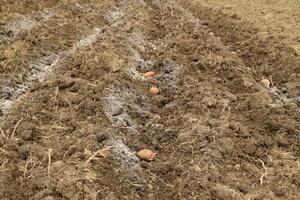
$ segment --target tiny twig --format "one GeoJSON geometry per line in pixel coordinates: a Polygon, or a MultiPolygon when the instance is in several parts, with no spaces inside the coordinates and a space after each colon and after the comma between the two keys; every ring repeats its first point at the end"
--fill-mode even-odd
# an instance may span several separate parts
{"type": "Polygon", "coordinates": [[[3,168],[4,167],[6,163],[8,163],[9,160],[7,159],[5,160],[4,160],[0,167],[1,168],[3,168]]]}
{"type": "Polygon", "coordinates": [[[269,77],[269,78],[272,88],[274,86],[273,79],[272,81],[272,76],[269,77]]]}
{"type": "Polygon", "coordinates": [[[49,136],[41,136],[42,138],[49,139],[55,136],[57,136],[57,134],[53,134],[49,136]]]}
{"type": "Polygon", "coordinates": [[[54,102],[54,106],[56,106],[55,109],[56,112],[58,108],[57,100],[57,98],[59,91],[59,87],[57,86],[55,91],[54,102]]]}
{"type": "Polygon", "coordinates": [[[10,60],[6,60],[8,61],[3,64],[3,68],[5,69],[6,65],[8,65],[12,60],[13,59],[8,59],[10,60]]]}
{"type": "Polygon", "coordinates": [[[263,178],[268,174],[267,168],[264,163],[261,159],[258,160],[261,162],[262,166],[263,167],[265,171],[260,178],[260,183],[262,186],[263,182],[263,178]]]}
{"type": "Polygon", "coordinates": [[[11,138],[14,138],[15,133],[17,128],[23,120],[23,118],[21,118],[17,123],[13,130],[12,135],[11,133],[11,138]]]}
{"type": "Polygon", "coordinates": [[[3,131],[2,127],[0,127],[1,134],[3,137],[4,138],[7,140],[8,140],[7,136],[5,134],[4,129],[3,131]]]}
{"type": "Polygon", "coordinates": [[[163,180],[159,177],[150,171],[148,169],[147,172],[153,176],[154,176],[159,180],[168,186],[172,188],[174,188],[174,185],[171,184],[163,180]]]}
{"type": "Polygon", "coordinates": [[[3,149],[1,147],[0,150],[1,151],[5,154],[8,155],[9,153],[3,149]]]}
{"type": "Polygon", "coordinates": [[[48,151],[48,177],[50,181],[51,176],[50,176],[51,162],[51,154],[53,150],[50,148],[48,151]]]}
{"type": "Polygon", "coordinates": [[[88,83],[87,85],[92,87],[96,87],[97,85],[96,84],[88,83]]]}
{"type": "Polygon", "coordinates": [[[89,194],[86,198],[85,196],[85,200],[87,200],[91,198],[93,196],[97,196],[100,191],[96,191],[96,192],[89,194]]]}
{"type": "Polygon", "coordinates": [[[32,157],[27,161],[26,161],[23,174],[23,177],[26,178],[26,176],[28,164],[32,162],[33,158],[32,157]]]}
{"type": "Polygon", "coordinates": [[[106,156],[104,152],[109,150],[113,147],[107,147],[103,149],[101,149],[99,150],[94,153],[85,163],[86,166],[89,162],[90,162],[95,159],[95,157],[99,154],[104,157],[106,156]]]}

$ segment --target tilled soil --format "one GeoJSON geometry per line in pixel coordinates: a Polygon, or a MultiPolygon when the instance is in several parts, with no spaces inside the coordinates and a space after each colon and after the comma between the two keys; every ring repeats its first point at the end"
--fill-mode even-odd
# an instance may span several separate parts
{"type": "Polygon", "coordinates": [[[5,13],[0,16],[13,16],[21,7],[26,7],[20,17],[1,20],[0,33],[1,108],[0,151],[0,199],[201,199],[300,199],[300,140],[299,57],[294,49],[278,38],[264,34],[258,34],[260,30],[252,24],[202,5],[196,1],[130,0],[49,1],[43,0],[36,6],[34,1],[28,6],[20,4],[20,8],[10,9],[10,3],[0,7],[5,13]],[[153,162],[140,161],[135,152],[147,148],[158,154],[153,162]],[[39,4],[56,14],[36,20],[29,10],[40,16],[39,4]],[[26,20],[27,27],[15,32],[11,25],[20,24],[20,19],[34,19],[34,25],[26,20]],[[143,73],[153,69],[157,75],[153,78],[144,79],[143,73]],[[272,81],[270,87],[263,86],[258,82],[265,77],[272,81]],[[160,87],[159,95],[148,94],[151,86],[160,87]]]}

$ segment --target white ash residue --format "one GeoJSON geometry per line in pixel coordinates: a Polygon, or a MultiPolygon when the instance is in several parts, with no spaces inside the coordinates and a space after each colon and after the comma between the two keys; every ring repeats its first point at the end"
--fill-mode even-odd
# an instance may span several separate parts
{"type": "Polygon", "coordinates": [[[2,87],[0,91],[0,99],[1,97],[0,105],[0,109],[2,113],[6,113],[11,107],[16,99],[23,95],[30,87],[33,82],[38,81],[42,81],[45,77],[48,74],[55,68],[57,68],[59,63],[63,61],[66,57],[73,53],[77,48],[82,49],[91,45],[95,43],[99,34],[101,33],[101,28],[96,28],[92,34],[86,36],[82,39],[72,48],[69,51],[57,53],[59,54],[51,53],[51,54],[41,58],[36,62],[29,64],[27,71],[19,78],[12,78],[7,81],[2,87]]]}
{"type": "Polygon", "coordinates": [[[10,79],[2,86],[0,94],[1,99],[0,104],[0,110],[4,113],[8,111],[12,105],[15,100],[17,99],[26,92],[34,81],[38,81],[43,79],[45,75],[51,71],[54,66],[56,66],[59,60],[60,56],[55,54],[51,54],[51,55],[41,58],[38,62],[30,64],[26,73],[21,76],[23,77],[18,78],[10,79]]]}
{"type": "Polygon", "coordinates": [[[182,66],[178,64],[174,61],[170,59],[166,59],[168,60],[163,61],[163,66],[159,73],[155,78],[155,79],[164,83],[170,86],[171,87],[176,85],[179,79],[178,78],[182,71],[182,66]]]}
{"type": "Polygon", "coordinates": [[[5,27],[6,32],[10,32],[13,36],[15,36],[22,32],[27,31],[31,29],[37,25],[39,23],[36,20],[29,18],[19,15],[21,16],[17,16],[15,20],[7,24],[5,27]]]}
{"type": "Polygon", "coordinates": [[[15,37],[24,32],[29,31],[38,26],[43,21],[45,21],[56,15],[56,12],[50,10],[44,9],[45,10],[35,13],[33,13],[32,16],[29,16],[17,15],[14,20],[11,21],[3,27],[3,34],[1,38],[0,37],[0,41],[4,40],[8,40],[15,37]]]}
{"type": "Polygon", "coordinates": [[[115,8],[114,10],[110,10],[106,11],[105,16],[104,14],[104,19],[106,20],[111,24],[115,23],[115,22],[124,17],[125,14],[122,8],[115,8]]]}
{"type": "Polygon", "coordinates": [[[143,109],[136,104],[139,98],[140,101],[147,101],[147,97],[144,95],[125,87],[116,87],[112,86],[108,88],[107,88],[104,93],[105,98],[104,96],[105,113],[106,115],[112,123],[114,128],[124,128],[128,129],[130,133],[136,134],[137,132],[137,127],[136,123],[132,120],[128,113],[128,111],[133,110],[137,110],[140,112],[147,112],[144,107],[143,109]]]}
{"type": "Polygon", "coordinates": [[[47,20],[55,16],[56,14],[56,12],[46,9],[45,9],[38,14],[41,16],[43,20],[47,20]]]}
{"type": "Polygon", "coordinates": [[[124,142],[120,139],[109,139],[104,142],[105,146],[110,147],[110,151],[113,157],[113,158],[118,164],[120,168],[121,173],[125,175],[123,176],[129,179],[129,180],[133,180],[137,181],[141,180],[141,175],[142,169],[140,165],[140,162],[138,158],[135,154],[135,153],[130,150],[127,145],[123,143],[124,142]]]}
{"type": "Polygon", "coordinates": [[[95,28],[93,32],[94,33],[92,33],[85,37],[80,40],[76,45],[79,49],[85,48],[92,45],[96,42],[98,37],[102,32],[103,29],[99,28],[95,28]]]}

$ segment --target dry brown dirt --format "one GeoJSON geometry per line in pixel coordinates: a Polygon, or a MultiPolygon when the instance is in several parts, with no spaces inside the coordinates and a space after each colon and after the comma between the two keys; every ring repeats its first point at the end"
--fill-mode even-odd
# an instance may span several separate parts
{"type": "Polygon", "coordinates": [[[17,4],[12,0],[0,0],[0,199],[92,199],[116,200],[127,199],[178,199],[247,200],[300,199],[300,62],[298,49],[300,40],[299,29],[299,4],[295,1],[180,0],[45,0],[37,1],[27,0],[17,4]],[[146,148],[158,154],[153,162],[140,161],[135,152],[146,148]],[[143,73],[153,69],[157,74],[154,78],[144,80],[143,73]],[[151,86],[160,87],[160,94],[155,96],[148,94],[151,86]],[[265,77],[272,82],[268,89],[259,83],[265,77]]]}

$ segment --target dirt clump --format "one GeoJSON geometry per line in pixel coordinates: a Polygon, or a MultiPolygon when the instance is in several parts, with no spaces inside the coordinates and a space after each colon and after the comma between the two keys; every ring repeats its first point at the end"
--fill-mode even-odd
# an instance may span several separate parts
{"type": "MultiPolygon", "coordinates": [[[[3,43],[1,50],[11,52],[19,48],[24,52],[19,60],[10,60],[10,52],[1,58],[1,70],[7,75],[0,78],[12,96],[9,109],[2,113],[0,124],[0,199],[201,199],[299,199],[299,136],[300,124],[297,77],[299,61],[294,50],[274,36],[258,34],[260,28],[239,18],[202,5],[197,1],[171,1],[167,0],[151,1],[144,0],[92,1],[63,1],[61,9],[69,12],[62,13],[30,33],[26,30],[17,37],[13,37],[3,43]],[[17,96],[18,88],[6,83],[14,80],[20,87],[26,81],[15,74],[22,74],[24,79],[29,72],[36,76],[40,71],[33,70],[22,62],[33,63],[49,51],[58,55],[55,67],[44,73],[42,78],[27,80],[25,89],[17,96]],[[155,154],[155,160],[139,159],[137,152],[144,149],[151,149],[155,154]],[[161,91],[155,95],[149,94],[149,89],[154,85],[161,91]],[[259,83],[263,79],[270,79],[270,87],[265,87],[259,83]],[[155,71],[155,76],[146,79],[142,76],[149,71],[155,71]],[[51,28],[50,24],[62,27],[59,32],[51,28]],[[24,44],[10,50],[9,44],[24,44]],[[39,40],[42,34],[48,39],[39,40]],[[79,12],[73,10],[72,3],[79,12]],[[20,67],[12,70],[15,65],[20,67]]],[[[6,90],[2,88],[0,94],[7,94],[6,90]]]]}

